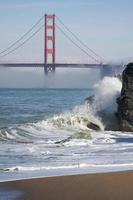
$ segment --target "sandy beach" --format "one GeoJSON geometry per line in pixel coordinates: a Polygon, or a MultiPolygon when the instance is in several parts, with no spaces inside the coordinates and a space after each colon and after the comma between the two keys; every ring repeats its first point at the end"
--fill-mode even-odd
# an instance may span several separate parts
{"type": "MultiPolygon", "coordinates": [[[[94,200],[133,200],[133,174],[132,170],[127,172],[116,172],[110,173],[92,174],[82,175],[62,176],[58,177],[40,178],[25,180],[13,181],[0,183],[0,189],[5,191],[4,197],[0,200],[6,199],[6,195],[8,194],[8,198],[11,191],[15,193],[20,193],[16,199],[23,200],[56,200],[54,199],[63,200],[89,200],[87,199],[94,200]]],[[[13,197],[9,199],[13,200],[13,197]]]]}

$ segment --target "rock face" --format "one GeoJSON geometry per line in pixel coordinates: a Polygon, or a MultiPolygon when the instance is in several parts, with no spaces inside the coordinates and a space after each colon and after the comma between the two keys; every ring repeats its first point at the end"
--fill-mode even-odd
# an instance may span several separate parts
{"type": "Polygon", "coordinates": [[[122,87],[121,94],[119,98],[117,98],[118,108],[118,110],[117,114],[120,127],[120,130],[123,131],[133,131],[133,63],[129,63],[126,67],[124,71],[123,70],[122,79],[122,87]]]}

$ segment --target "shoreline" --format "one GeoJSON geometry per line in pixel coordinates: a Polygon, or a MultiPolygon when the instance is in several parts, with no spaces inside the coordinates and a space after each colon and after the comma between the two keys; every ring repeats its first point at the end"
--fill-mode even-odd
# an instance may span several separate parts
{"type": "Polygon", "coordinates": [[[133,170],[131,171],[111,172],[90,174],[69,175],[65,176],[45,177],[12,181],[4,182],[0,182],[0,192],[5,190],[5,195],[2,200],[6,199],[6,194],[12,194],[11,200],[15,199],[20,200],[44,200],[42,199],[51,200],[57,199],[60,200],[82,200],[80,199],[86,200],[90,199],[91,200],[116,200],[114,199],[121,200],[128,200],[133,199],[133,188],[132,190],[133,182],[133,170]]]}
{"type": "Polygon", "coordinates": [[[1,178],[0,183],[12,182],[24,180],[42,179],[43,178],[52,178],[70,176],[87,175],[93,174],[91,175],[102,174],[119,173],[123,173],[133,171],[133,163],[129,168],[129,166],[125,168],[119,166],[119,168],[108,168],[104,167],[96,169],[95,167],[88,170],[88,168],[81,168],[79,172],[79,170],[76,170],[80,168],[75,168],[72,170],[68,169],[62,170],[62,169],[55,171],[47,170],[49,171],[44,171],[38,170],[41,172],[35,174],[28,172],[28,175],[27,172],[20,175],[21,174],[11,174],[5,177],[9,177],[7,178],[3,177],[5,178],[0,177],[1,178]],[[13,176],[16,178],[11,178],[13,176]]]}
{"type": "Polygon", "coordinates": [[[121,169],[121,170],[103,171],[97,171],[89,172],[91,171],[87,172],[89,171],[84,172],[82,171],[83,172],[70,173],[66,174],[68,173],[55,174],[57,173],[53,174],[44,176],[45,175],[39,176],[41,175],[37,176],[33,176],[32,178],[32,176],[26,177],[25,176],[20,178],[13,179],[9,179],[9,180],[4,179],[1,181],[0,179],[0,184],[3,183],[15,182],[20,181],[32,180],[37,179],[53,178],[62,177],[80,176],[90,175],[105,174],[120,173],[124,173],[133,172],[133,169],[121,169]]]}

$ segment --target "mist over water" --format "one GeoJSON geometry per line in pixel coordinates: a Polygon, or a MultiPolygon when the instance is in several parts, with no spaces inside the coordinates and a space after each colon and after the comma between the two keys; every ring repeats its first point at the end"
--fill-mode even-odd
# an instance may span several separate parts
{"type": "Polygon", "coordinates": [[[117,109],[116,102],[115,101],[121,90],[121,82],[116,78],[105,77],[104,79],[94,86],[93,90],[81,89],[60,89],[39,90],[35,89],[25,90],[0,90],[0,110],[1,114],[0,123],[0,149],[1,153],[0,158],[0,174],[1,180],[11,179],[13,173],[16,178],[26,177],[28,173],[30,177],[42,175],[44,176],[51,175],[70,174],[87,172],[112,171],[128,169],[133,167],[133,138],[132,134],[119,132],[113,130],[115,121],[111,119],[117,109]],[[89,96],[93,96],[93,101],[89,103],[89,102],[83,100],[89,96]],[[108,120],[112,126],[108,131],[107,127],[108,120]],[[106,120],[102,117],[106,115],[106,120]]]}
{"type": "Polygon", "coordinates": [[[55,74],[49,74],[48,77],[44,75],[44,69],[37,68],[33,69],[27,67],[27,68],[20,69],[12,68],[13,69],[5,68],[1,68],[0,71],[0,88],[91,88],[94,83],[99,79],[99,70],[81,69],[70,69],[72,68],[64,69],[58,69],[57,67],[55,74]],[[94,77],[94,73],[95,71],[95,75],[94,77]]]}

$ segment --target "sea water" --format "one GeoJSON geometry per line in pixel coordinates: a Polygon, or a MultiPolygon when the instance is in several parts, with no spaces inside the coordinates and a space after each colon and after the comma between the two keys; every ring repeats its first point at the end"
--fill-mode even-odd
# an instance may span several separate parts
{"type": "MultiPolygon", "coordinates": [[[[0,181],[45,176],[50,176],[74,174],[85,173],[93,173],[133,169],[133,134],[117,131],[113,131],[113,127],[117,122],[112,121],[112,129],[106,130],[106,125],[99,114],[99,110],[105,112],[108,116],[113,116],[117,109],[116,98],[119,96],[121,88],[121,82],[116,78],[105,77],[104,79],[98,83],[91,89],[0,89],[0,181]],[[84,101],[85,98],[94,94],[94,100],[93,104],[84,101]],[[89,122],[98,126],[100,130],[94,130],[88,126],[89,122]]],[[[107,119],[111,121],[111,117],[107,119]]]]}

